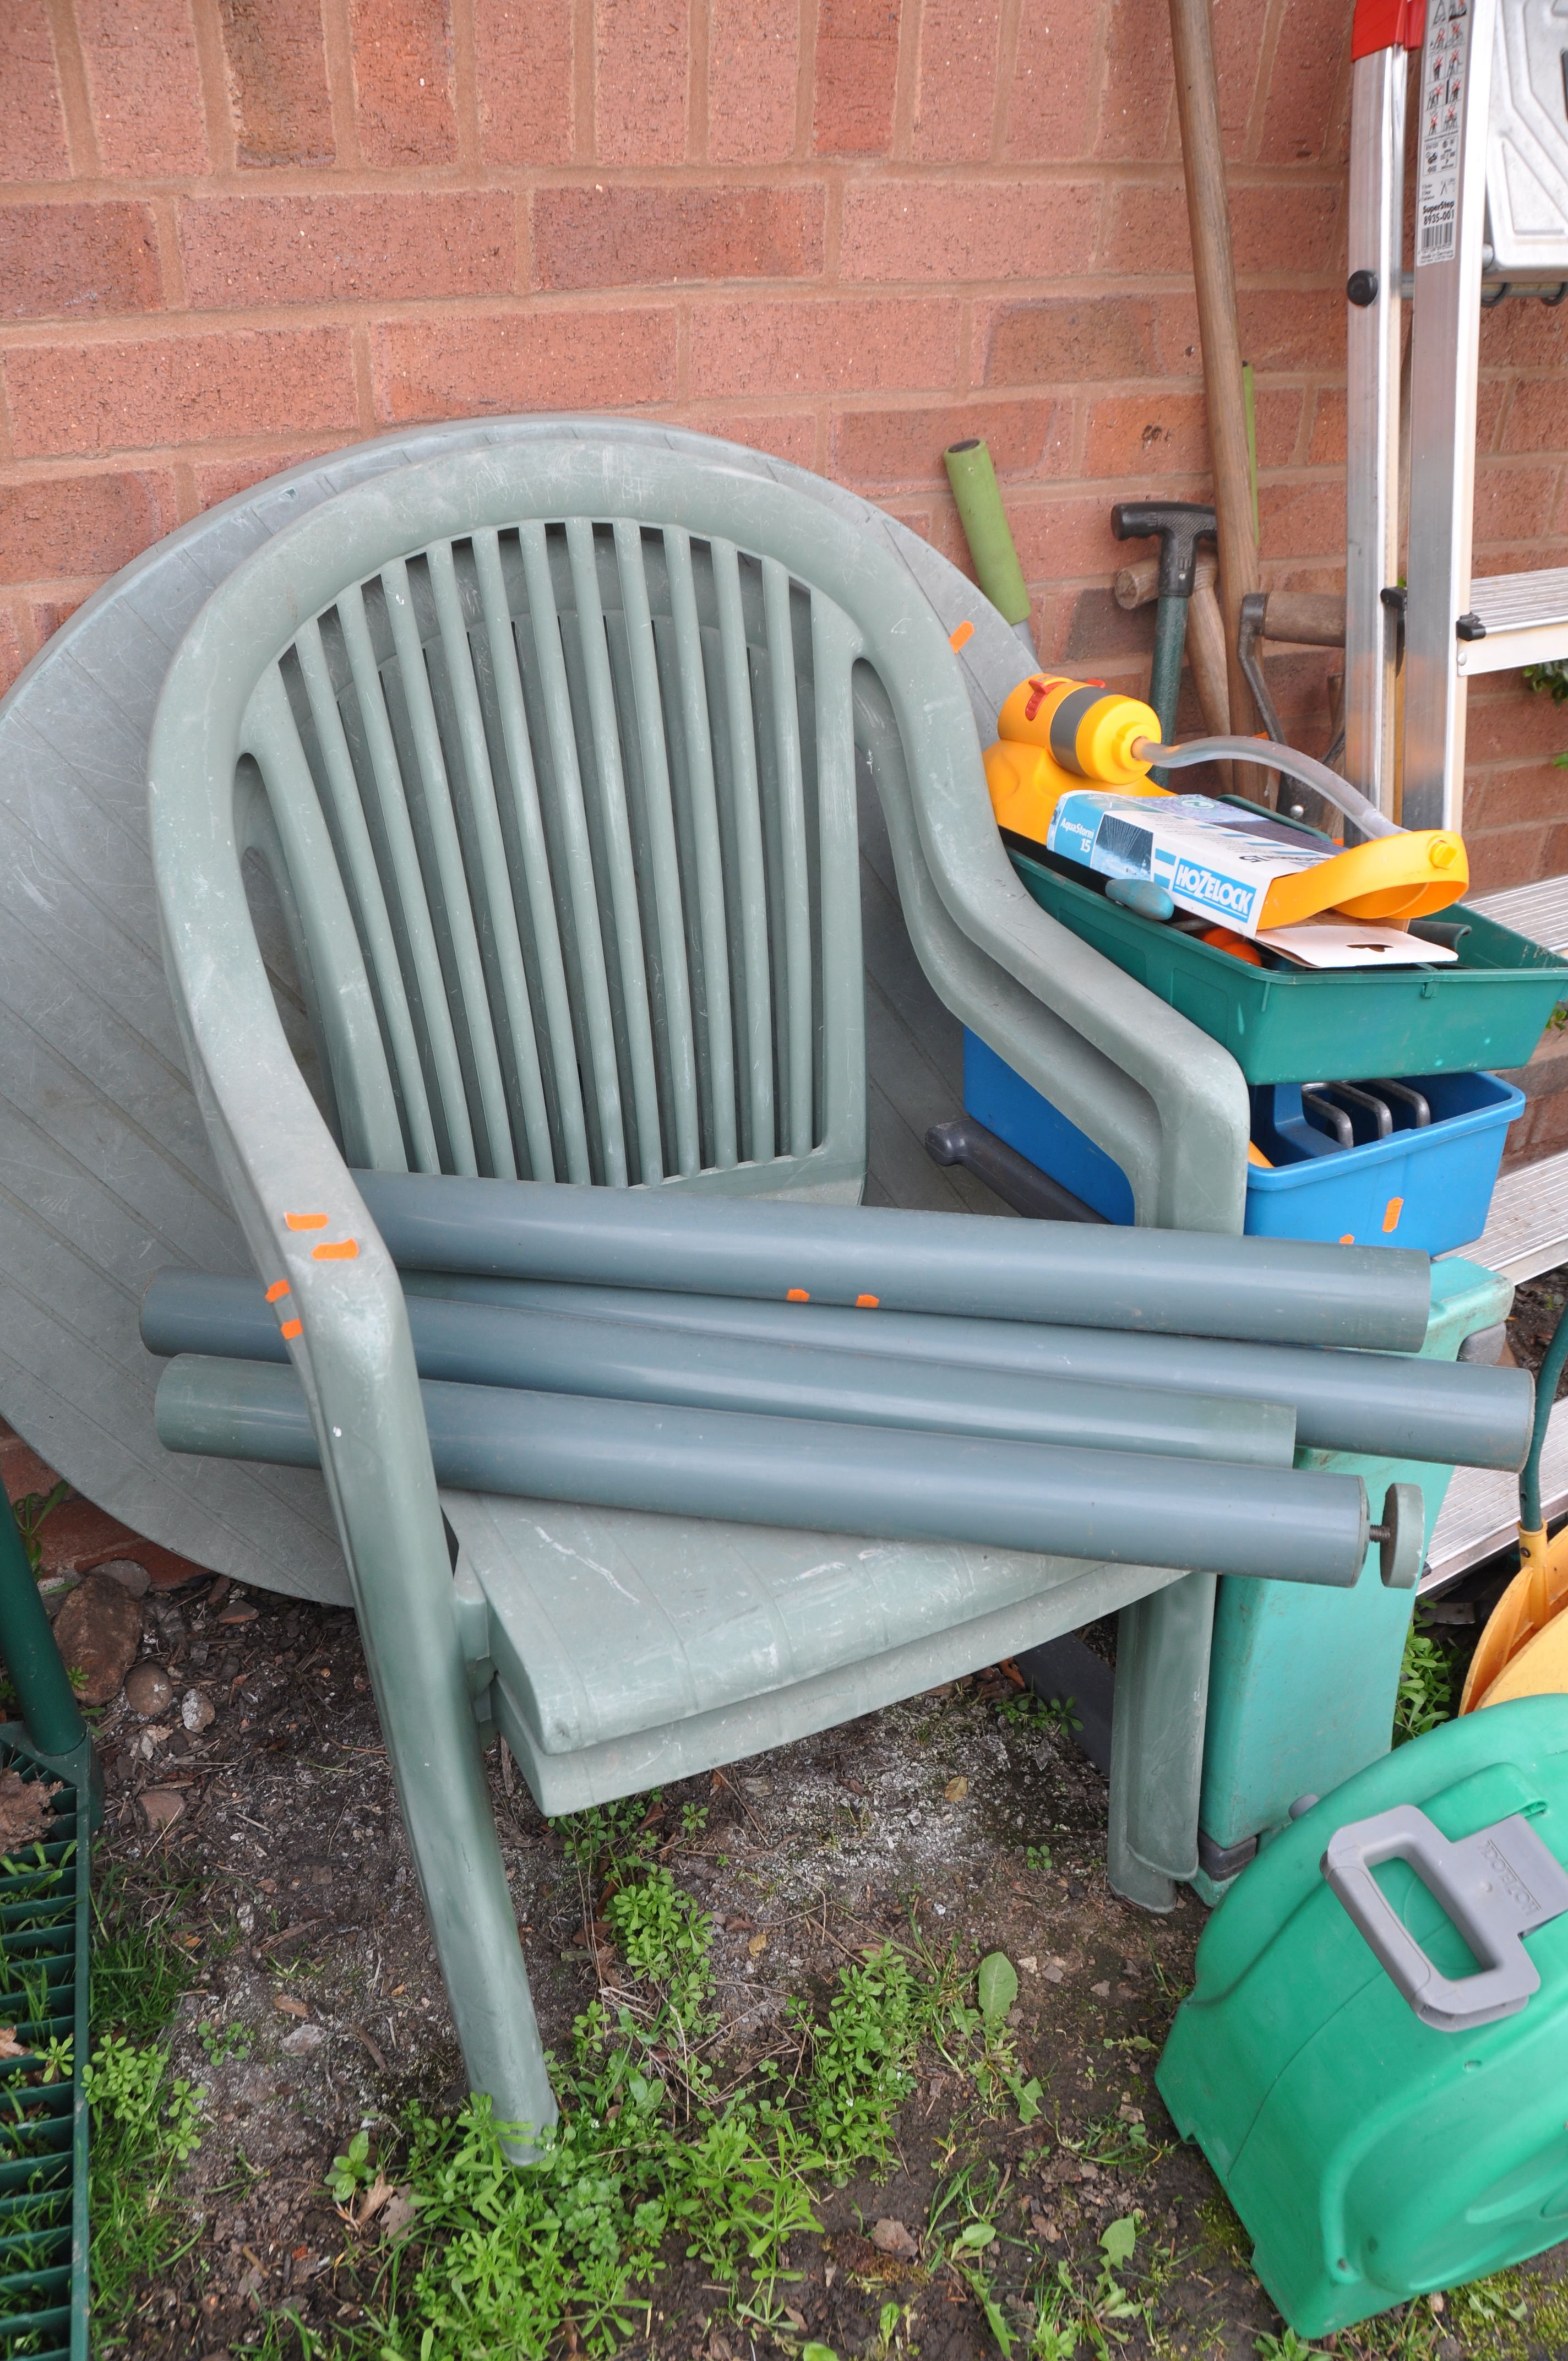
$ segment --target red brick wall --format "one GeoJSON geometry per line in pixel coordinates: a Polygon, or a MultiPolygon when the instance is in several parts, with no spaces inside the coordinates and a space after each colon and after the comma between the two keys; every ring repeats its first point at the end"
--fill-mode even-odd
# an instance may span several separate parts
{"type": "MultiPolygon", "coordinates": [[[[294,459],[403,423],[493,410],[600,406],[673,417],[752,442],[853,483],[959,555],[939,452],[959,433],[984,432],[1003,473],[1047,657],[1135,678],[1150,626],[1113,608],[1110,502],[1135,490],[1201,493],[1207,450],[1164,0],[5,0],[0,10],[0,657],[7,677],[99,579],[177,522],[294,459]]],[[[1348,0],[1214,0],[1245,346],[1257,372],[1263,557],[1271,583],[1333,585],[1343,542],[1343,281],[1348,0]]],[[[1559,362],[1567,315],[1513,302],[1486,321],[1478,565],[1562,563],[1568,393],[1559,362]]],[[[1486,884],[1568,865],[1568,779],[1549,765],[1568,719],[1507,677],[1476,692],[1470,814],[1486,884]]],[[[1327,729],[1322,656],[1277,659],[1283,700],[1319,743],[1327,729]]]]}

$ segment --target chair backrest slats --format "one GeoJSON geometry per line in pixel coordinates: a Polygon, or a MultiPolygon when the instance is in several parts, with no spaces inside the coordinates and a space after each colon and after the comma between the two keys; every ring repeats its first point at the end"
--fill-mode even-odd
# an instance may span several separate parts
{"type": "MultiPolygon", "coordinates": [[[[510,791],[510,812],[531,929],[531,947],[537,964],[556,1121],[562,1137],[554,1176],[580,1184],[592,1179],[580,1076],[574,1053],[571,1004],[519,661],[515,621],[508,597],[498,533],[488,530],[476,533],[473,542],[487,651],[510,791]]],[[[537,1170],[534,1178],[552,1177],[537,1170]]]]}
{"type": "Polygon", "coordinates": [[[846,1185],[863,1156],[864,1090],[851,671],[861,638],[836,604],[739,542],[658,523],[579,514],[446,533],[350,583],[299,631],[250,717],[269,809],[279,813],[280,888],[294,888],[302,982],[331,1074],[348,1151],[426,1170],[650,1187],[752,1168],[761,1186],[846,1185]],[[344,1100],[338,1068],[369,1051],[368,1080],[344,1100]]]}
{"type": "Polygon", "coordinates": [[[466,1177],[477,1177],[478,1170],[461,1066],[438,947],[361,586],[349,586],[334,602],[349,672],[354,716],[368,776],[361,783],[367,820],[373,809],[387,856],[391,891],[389,904],[400,919],[406,975],[412,1007],[424,1036],[433,1085],[432,1101],[444,1134],[443,1168],[466,1177]]]}
{"type": "Polygon", "coordinates": [[[407,563],[395,559],[382,569],[381,578],[413,759],[413,783],[417,785],[439,888],[439,904],[452,971],[447,989],[462,1016],[477,1108],[488,1147],[480,1170],[488,1177],[516,1178],[517,1167],[499,1049],[440,730],[437,720],[407,563]]]}
{"type": "Polygon", "coordinates": [[[737,927],[745,1075],[743,1153],[753,1161],[767,1160],[776,1153],[772,1007],[766,878],[751,672],[738,552],[732,544],[716,539],[710,547],[718,617],[728,753],[729,803],[735,846],[734,914],[737,927]]]}
{"type": "Polygon", "coordinates": [[[326,787],[325,807],[388,1040],[413,1170],[433,1175],[442,1170],[435,1129],[394,932],[376,861],[318,624],[313,620],[302,628],[293,646],[319,751],[318,776],[326,787]]]}
{"type": "Polygon", "coordinates": [[[673,1125],[675,1170],[688,1178],[702,1169],[699,1104],[685,919],[654,629],[652,617],[641,528],[623,521],[616,524],[614,535],[634,732],[628,734],[628,754],[634,741],[640,778],[639,807],[647,847],[653,920],[648,960],[657,978],[663,1016],[663,1043],[673,1125]]]}
{"type": "Polygon", "coordinates": [[[806,812],[789,575],[777,560],[764,559],[762,566],[766,640],[771,678],[770,704],[780,844],[780,884],[783,907],[784,1032],[782,1062],[785,1078],[785,1143],[789,1154],[808,1153],[812,1132],[814,1037],[806,812]]]}
{"type": "Polygon", "coordinates": [[[544,525],[532,522],[519,528],[530,614],[532,653],[534,658],[554,790],[550,807],[558,829],[572,927],[567,950],[577,985],[572,1003],[586,1053],[590,1086],[587,1104],[598,1123],[601,1178],[610,1185],[624,1186],[630,1178],[613,1016],[569,686],[544,525]]]}
{"type": "MultiPolygon", "coordinates": [[[[817,765],[816,865],[820,883],[813,953],[814,968],[821,970],[826,950],[846,928],[852,934],[860,920],[859,843],[852,692],[855,653],[845,638],[841,619],[829,601],[815,591],[811,594],[812,673],[817,765]]],[[[864,995],[854,995],[833,1027],[824,1026],[819,1013],[814,1026],[815,1060],[821,1081],[813,1126],[816,1137],[863,1124],[866,1097],[864,995]]],[[[817,1011],[825,1006],[826,994],[815,982],[817,1011]]]]}
{"type": "Polygon", "coordinates": [[[554,1153],[529,983],[471,646],[450,543],[434,543],[426,554],[448,689],[455,709],[456,735],[466,776],[466,807],[476,844],[469,894],[487,921],[481,939],[489,943],[500,1004],[505,1012],[509,1066],[518,1102],[518,1115],[530,1177],[554,1178],[554,1153]]]}
{"type": "Polygon", "coordinates": [[[696,918],[696,936],[699,995],[700,1039],[705,1050],[711,1137],[704,1161],[723,1170],[738,1161],[732,998],[729,975],[729,941],[702,637],[699,625],[689,535],[671,527],[663,533],[672,613],[671,639],[685,774],[685,807],[689,825],[696,918]]]}
{"type": "Polygon", "coordinates": [[[313,1002],[325,1038],[326,1060],[346,1155],[385,1169],[407,1170],[406,1152],[379,1019],[333,844],[287,692],[276,664],[263,677],[252,704],[253,754],[266,779],[277,788],[268,801],[287,871],[287,884],[309,947],[313,1002]]]}
{"type": "Polygon", "coordinates": [[[566,538],[584,671],[600,839],[603,845],[630,1076],[640,1178],[655,1184],[663,1178],[658,1083],[644,958],[643,939],[617,709],[598,578],[594,526],[585,519],[568,522],[566,538]]]}

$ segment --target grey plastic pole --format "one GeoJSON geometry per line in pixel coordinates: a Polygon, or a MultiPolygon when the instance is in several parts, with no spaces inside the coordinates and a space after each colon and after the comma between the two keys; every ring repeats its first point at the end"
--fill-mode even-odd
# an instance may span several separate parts
{"type": "MultiPolygon", "coordinates": [[[[420,1386],[437,1482],[460,1489],[903,1540],[935,1540],[1064,1554],[1093,1561],[1209,1570],[1347,1587],[1356,1583],[1370,1536],[1365,1493],[1360,1478],[917,1433],[426,1381],[420,1386]]],[[[156,1395],[156,1430],[167,1449],[300,1466],[319,1464],[302,1389],[291,1367],[181,1355],[167,1366],[156,1395]]]]}
{"type": "Polygon", "coordinates": [[[1417,1252],[1143,1229],[1112,1228],[685,1193],[361,1171],[354,1177],[394,1262],[411,1268],[919,1312],[1271,1342],[1416,1351],[1424,1340],[1430,1314],[1430,1260],[1417,1252]]]}
{"type": "MultiPolygon", "coordinates": [[[[1289,1467],[1296,1444],[1294,1412],[1274,1403],[973,1368],[945,1368],[877,1353],[822,1350],[806,1342],[780,1342],[762,1351],[745,1335],[729,1336],[416,1296],[407,1305],[420,1377],[444,1381],[724,1409],[857,1424],[932,1430],[1084,1448],[1108,1448],[1209,1460],[1289,1467]]],[[[289,1357],[277,1318],[257,1281],[170,1271],[155,1278],[143,1301],[141,1335],[151,1351],[283,1362],[289,1357]]],[[[879,1337],[875,1321],[861,1323],[868,1347],[879,1337]]]]}
{"type": "Polygon", "coordinates": [[[455,1297],[664,1328],[748,1338],[755,1347],[807,1337],[818,1348],[861,1351],[871,1327],[882,1350],[901,1359],[1182,1392],[1234,1395],[1288,1405],[1296,1411],[1299,1446],[1517,1471],[1522,1466],[1531,1433],[1534,1387],[1526,1370],[1400,1356],[981,1320],[757,1302],[659,1291],[474,1278],[407,1270],[402,1275],[407,1296],[455,1297]]]}

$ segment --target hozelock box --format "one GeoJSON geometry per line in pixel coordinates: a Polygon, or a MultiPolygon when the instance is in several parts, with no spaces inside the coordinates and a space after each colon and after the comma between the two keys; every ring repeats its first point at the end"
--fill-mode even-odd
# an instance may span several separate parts
{"type": "Polygon", "coordinates": [[[1269,887],[1278,880],[1321,865],[1338,848],[1261,812],[1255,816],[1204,796],[1129,796],[1085,790],[1062,796],[1052,815],[1046,844],[1050,851],[1105,877],[1151,883],[1168,892],[1178,907],[1206,916],[1245,935],[1257,931],[1269,887]]]}

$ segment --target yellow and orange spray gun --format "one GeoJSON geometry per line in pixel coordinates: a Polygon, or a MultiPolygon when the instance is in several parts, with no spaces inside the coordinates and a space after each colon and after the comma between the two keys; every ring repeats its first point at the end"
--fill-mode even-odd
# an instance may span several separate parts
{"type": "Polygon", "coordinates": [[[1012,835],[1087,862],[1106,813],[1137,820],[1137,802],[1163,800],[1212,823],[1215,854],[1211,868],[1199,854],[1154,851],[1150,876],[1176,906],[1223,917],[1247,933],[1295,924],[1331,909],[1360,921],[1399,925],[1442,909],[1461,897],[1469,883],[1464,841],[1451,830],[1402,831],[1347,782],[1313,759],[1266,740],[1219,735],[1172,746],[1160,743],[1158,718],[1147,704],[1098,685],[1036,673],[1018,684],[1000,709],[998,740],[984,753],[987,782],[998,826],[1012,835]],[[1317,851],[1315,840],[1260,809],[1253,820],[1207,798],[1176,796],[1149,778],[1150,770],[1187,767],[1218,758],[1260,763],[1304,782],[1339,809],[1366,840],[1340,851],[1317,851]],[[1239,849],[1239,831],[1252,843],[1271,838],[1283,868],[1250,903],[1217,900],[1227,843],[1239,849]]]}

